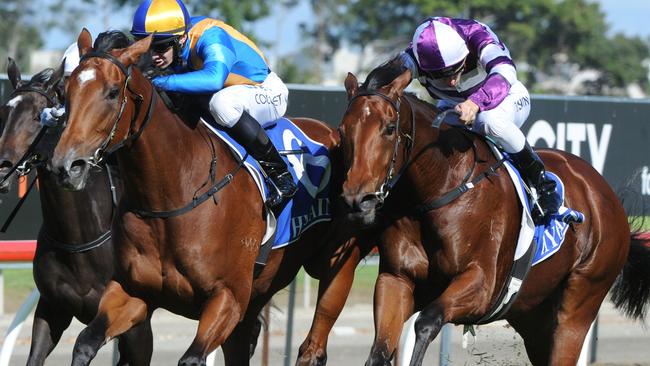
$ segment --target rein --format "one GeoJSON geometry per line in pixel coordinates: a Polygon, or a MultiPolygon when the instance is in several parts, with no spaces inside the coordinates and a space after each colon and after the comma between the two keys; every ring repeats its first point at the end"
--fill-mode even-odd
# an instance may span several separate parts
{"type": "Polygon", "coordinates": [[[12,173],[18,172],[19,176],[24,176],[30,173],[32,163],[36,163],[41,162],[37,155],[33,154],[36,147],[40,141],[46,133],[48,126],[43,126],[37,135],[34,140],[30,145],[25,153],[18,161],[5,175],[0,181],[0,185],[2,184],[14,174],[12,173]]]}
{"type": "MultiPolygon", "coordinates": [[[[43,126],[32,142],[23,156],[10,169],[0,181],[0,185],[7,181],[16,171],[19,176],[25,176],[30,173],[32,164],[43,162],[34,152],[36,148],[48,130],[48,126],[43,126]]],[[[1,227],[0,232],[5,233],[8,228],[29,195],[37,180],[36,177],[30,184],[27,190],[18,202],[1,227]]],[[[14,90],[9,96],[9,100],[18,94],[28,92],[34,92],[39,94],[46,98],[47,102],[46,106],[49,107],[56,105],[57,101],[51,96],[45,90],[31,86],[21,86],[14,90]]]]}
{"type": "MultiPolygon", "coordinates": [[[[106,155],[110,155],[124,146],[128,143],[135,141],[142,133],[152,118],[153,108],[157,94],[153,89],[144,121],[139,129],[133,133],[134,127],[140,112],[141,105],[144,99],[142,95],[132,90],[129,83],[131,79],[132,69],[132,64],[127,67],[111,54],[93,51],[87,53],[82,56],[80,62],[93,57],[102,58],[109,61],[119,68],[126,78],[122,93],[124,96],[116,119],[109,135],[96,151],[92,157],[90,158],[93,164],[98,164],[103,160],[106,155]],[[136,110],[130,124],[129,131],[124,139],[118,143],[108,148],[114,137],[118,126],[122,118],[128,99],[126,93],[127,89],[135,96],[136,110]]],[[[243,159],[239,159],[237,167],[236,167],[222,179],[215,183],[202,195],[193,197],[192,201],[186,205],[176,209],[165,211],[155,211],[132,208],[128,210],[139,216],[145,218],[167,218],[181,215],[190,211],[209,199],[224,187],[231,182],[234,176],[244,165],[245,156],[243,159]]],[[[210,181],[214,182],[214,177],[216,173],[216,157],[213,156],[210,171],[210,181]]]]}
{"type": "MultiPolygon", "coordinates": [[[[400,102],[401,98],[396,102],[386,95],[376,91],[366,91],[358,94],[351,98],[348,104],[348,109],[353,101],[360,97],[367,96],[378,96],[390,103],[397,113],[396,124],[396,128],[398,132],[398,137],[394,146],[390,165],[385,179],[381,186],[379,191],[372,193],[380,202],[378,208],[382,206],[385,199],[409,165],[410,155],[413,146],[415,142],[415,112],[412,104],[405,96],[405,99],[411,110],[412,137],[405,133],[404,135],[407,139],[405,146],[406,151],[404,161],[397,174],[392,174],[394,173],[400,142],[401,142],[399,125],[400,123],[400,102]]],[[[459,197],[487,177],[497,175],[497,169],[503,165],[505,158],[501,159],[470,181],[479,160],[477,157],[476,147],[471,140],[472,144],[472,149],[474,156],[474,162],[470,170],[465,176],[462,181],[457,187],[438,198],[431,200],[416,207],[416,211],[420,214],[424,214],[432,210],[445,206],[459,197]]],[[[431,126],[438,129],[448,114],[458,114],[452,109],[438,113],[431,126]]],[[[462,135],[469,139],[468,134],[464,133],[462,135]]],[[[461,129],[462,133],[466,130],[461,129]]]]}
{"type": "Polygon", "coordinates": [[[365,91],[357,94],[350,99],[348,103],[348,110],[354,101],[360,97],[367,97],[378,96],[389,102],[396,112],[396,123],[397,138],[394,145],[390,164],[383,182],[378,191],[372,193],[379,201],[379,207],[381,207],[386,198],[399,179],[407,168],[413,146],[414,145],[416,128],[414,108],[408,98],[404,97],[411,110],[411,135],[404,133],[400,130],[400,109],[401,97],[394,101],[386,95],[377,91],[365,91]],[[404,147],[405,153],[404,162],[395,175],[395,167],[397,163],[397,158],[402,138],[403,135],[405,139],[404,147]]]}
{"type": "MultiPolygon", "coordinates": [[[[34,150],[48,130],[48,126],[43,126],[32,143],[30,145],[25,153],[18,161],[5,175],[0,181],[0,185],[4,183],[15,171],[21,176],[27,175],[31,171],[30,164],[36,162],[40,162],[37,156],[33,154],[34,150]]],[[[24,86],[20,86],[11,93],[8,99],[9,100],[22,93],[33,92],[45,97],[47,101],[46,107],[51,107],[57,105],[57,101],[42,88],[38,88],[28,85],[24,86]]]]}
{"type": "Polygon", "coordinates": [[[136,140],[142,133],[151,120],[157,93],[153,89],[152,91],[144,121],[136,132],[132,133],[140,111],[144,99],[143,95],[140,94],[131,89],[130,84],[132,69],[132,64],[127,67],[111,54],[103,52],[92,51],[85,54],[81,57],[80,62],[92,58],[102,58],[107,60],[119,68],[126,78],[122,91],[123,98],[119,111],[109,135],[95,152],[90,160],[93,164],[97,165],[103,161],[104,157],[113,153],[129,143],[136,140]],[[107,148],[113,140],[117,130],[119,123],[122,119],[123,113],[128,101],[127,90],[135,96],[134,101],[136,108],[130,124],[128,132],[124,139],[111,147],[107,148]]]}
{"type": "MultiPolygon", "coordinates": [[[[506,159],[505,157],[499,160],[485,171],[470,181],[471,176],[474,171],[479,160],[477,157],[476,147],[472,142],[472,149],[474,156],[474,162],[471,169],[465,176],[459,186],[437,198],[429,201],[416,207],[417,212],[421,214],[431,211],[444,206],[453,201],[472,188],[482,180],[490,176],[495,176],[498,174],[496,170],[501,167],[506,159]]],[[[459,113],[452,109],[448,109],[438,114],[432,123],[432,127],[439,128],[442,123],[448,114],[457,114],[459,113]]],[[[461,131],[465,137],[469,138],[465,132],[467,132],[461,126],[461,131]]]]}

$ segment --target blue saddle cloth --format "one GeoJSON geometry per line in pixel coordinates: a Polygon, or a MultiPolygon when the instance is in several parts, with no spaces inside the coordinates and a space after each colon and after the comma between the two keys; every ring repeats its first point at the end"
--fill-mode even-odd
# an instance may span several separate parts
{"type": "MultiPolygon", "coordinates": [[[[560,197],[562,204],[557,213],[551,216],[549,220],[541,225],[536,225],[534,235],[534,239],[536,243],[536,250],[532,262],[533,266],[545,260],[557,252],[560,248],[565,238],[565,235],[571,222],[580,223],[584,221],[585,216],[580,212],[564,206],[564,185],[561,179],[554,173],[547,171],[547,176],[556,181],[556,192],[560,197]]],[[[525,208],[530,214],[532,205],[530,198],[525,203],[525,208]]],[[[518,183],[523,189],[524,183],[518,171],[517,173],[519,178],[518,183]]],[[[516,170],[510,162],[506,161],[509,164],[516,170]]]]}
{"type": "MultiPolygon", "coordinates": [[[[268,123],[263,126],[271,140],[283,157],[288,166],[298,189],[295,195],[286,205],[277,218],[277,228],[273,248],[283,247],[299,239],[300,235],[313,225],[319,222],[331,220],[329,196],[331,167],[328,148],[311,139],[306,135],[292,122],[284,117],[273,122],[268,123]]],[[[263,177],[260,166],[251,156],[247,156],[245,164],[253,176],[265,200],[269,198],[269,185],[263,177]]],[[[223,129],[216,128],[212,125],[208,125],[218,136],[228,143],[235,153],[242,157],[246,154],[245,149],[231,138],[223,129]]]]}

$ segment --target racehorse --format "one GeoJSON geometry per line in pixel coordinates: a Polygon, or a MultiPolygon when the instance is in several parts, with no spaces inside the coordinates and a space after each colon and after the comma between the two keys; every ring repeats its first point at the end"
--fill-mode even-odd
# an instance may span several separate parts
{"type": "MultiPolygon", "coordinates": [[[[4,177],[12,171],[24,176],[35,167],[37,172],[43,221],[39,234],[33,265],[34,279],[40,295],[33,321],[32,342],[27,365],[43,365],[45,358],[54,348],[73,317],[87,324],[96,314],[101,294],[113,273],[113,244],[110,228],[113,215],[114,200],[112,195],[121,193],[119,181],[113,176],[113,183],[107,169],[95,170],[89,173],[89,182],[83,190],[76,192],[64,190],[58,185],[56,177],[45,166],[60,135],[62,126],[46,127],[40,125],[39,116],[42,109],[62,102],[57,86],[62,74],[62,68],[56,71],[47,69],[35,75],[27,82],[23,83],[19,69],[11,58],[8,65],[8,75],[14,89],[4,107],[4,131],[0,140],[0,177],[4,177]]],[[[148,365],[151,359],[152,345],[152,335],[149,323],[145,322],[122,335],[118,345],[120,353],[120,365],[148,365]]],[[[0,192],[7,193],[12,180],[4,179],[0,192]]]]}
{"type": "MultiPolygon", "coordinates": [[[[180,360],[178,365],[202,365],[211,351],[222,345],[227,365],[247,365],[258,312],[275,292],[285,287],[294,277],[301,265],[314,277],[321,277],[320,294],[338,292],[330,268],[352,277],[356,264],[369,248],[335,227],[334,222],[315,224],[294,244],[273,250],[259,276],[254,281],[254,265],[265,230],[266,218],[264,204],[252,176],[238,171],[241,164],[233,155],[226,144],[214,136],[204,124],[181,118],[164,104],[156,91],[137,66],[149,49],[151,37],[145,38],[124,49],[103,53],[92,51],[90,34],[84,29],[78,37],[81,59],[79,67],[72,73],[66,91],[68,121],[50,162],[65,186],[76,190],[84,187],[89,169],[109,153],[115,153],[126,189],[113,224],[116,272],[103,294],[98,314],[77,338],[73,354],[73,365],[87,365],[105,342],[150,317],[155,309],[161,307],[199,321],[196,337],[180,360]],[[174,212],[179,214],[156,217],[155,212],[174,212]],[[211,192],[213,199],[198,200],[211,192]]],[[[312,139],[333,149],[339,139],[335,131],[321,122],[310,119],[293,119],[312,139]]],[[[340,187],[341,178],[334,176],[341,169],[332,168],[332,187],[340,187]]],[[[336,307],[346,300],[330,296],[336,307]]],[[[329,197],[340,197],[340,190],[333,189],[329,197]]]]}
{"type": "MultiPolygon", "coordinates": [[[[465,129],[443,124],[437,129],[431,125],[438,112],[434,107],[403,91],[411,80],[411,75],[396,58],[374,69],[361,86],[352,73],[344,80],[349,103],[339,128],[348,171],[343,187],[343,198],[351,210],[350,217],[366,225],[389,222],[401,227],[402,239],[380,245],[380,272],[375,291],[375,318],[376,336],[366,365],[387,365],[393,356],[404,321],[416,311],[421,310],[414,326],[416,338],[410,365],[420,365],[428,345],[446,323],[471,325],[480,322],[497,301],[512,266],[522,211],[513,183],[482,137],[465,129]]],[[[571,225],[559,251],[531,269],[519,292],[519,296],[504,317],[523,338],[530,361],[535,365],[576,365],[585,336],[603,300],[626,262],[638,270],[622,277],[628,291],[621,292],[621,302],[632,314],[642,318],[645,314],[650,287],[640,268],[650,268],[650,251],[638,235],[630,232],[626,214],[618,198],[599,173],[579,157],[558,150],[542,149],[538,151],[549,170],[560,176],[565,185],[565,205],[585,213],[585,222],[571,225]]]]}

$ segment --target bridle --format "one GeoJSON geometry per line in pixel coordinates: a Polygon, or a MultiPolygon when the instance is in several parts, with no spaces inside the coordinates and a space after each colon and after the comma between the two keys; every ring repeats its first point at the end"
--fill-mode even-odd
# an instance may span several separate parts
{"type": "Polygon", "coordinates": [[[415,115],[412,104],[407,97],[400,97],[395,101],[388,96],[378,91],[371,90],[361,92],[355,95],[348,101],[348,110],[353,102],[360,97],[372,97],[377,96],[382,98],[389,103],[396,112],[395,126],[397,135],[393,149],[391,160],[385,177],[378,191],[369,194],[374,195],[379,201],[377,208],[381,207],[388,195],[408,166],[412,149],[414,144],[416,128],[415,115]],[[411,109],[411,135],[400,130],[400,106],[402,98],[404,99],[411,109]],[[397,157],[399,152],[399,148],[402,141],[402,137],[404,137],[404,161],[395,175],[397,161],[397,157]]]}
{"type": "MultiPolygon", "coordinates": [[[[40,130],[32,142],[23,156],[11,168],[0,181],[0,185],[12,176],[14,172],[17,172],[19,176],[24,176],[30,173],[32,166],[42,162],[43,160],[39,158],[37,154],[33,154],[36,148],[48,130],[48,126],[42,126],[40,130]]],[[[29,85],[24,86],[20,86],[17,88],[9,95],[8,100],[10,100],[20,94],[24,93],[33,92],[42,95],[47,101],[46,107],[52,107],[59,103],[57,101],[52,95],[48,94],[46,90],[29,85]]]]}
{"type": "Polygon", "coordinates": [[[120,69],[120,71],[126,76],[122,92],[123,98],[116,118],[109,134],[100,146],[89,159],[89,163],[93,165],[97,165],[101,163],[105,157],[113,153],[129,143],[136,140],[141,134],[152,118],[153,107],[155,103],[156,94],[155,90],[152,90],[145,118],[138,130],[134,132],[134,128],[137,121],[144,98],[142,94],[138,93],[131,88],[130,83],[132,71],[132,65],[126,66],[111,54],[104,52],[91,51],[83,55],[80,60],[80,63],[91,58],[101,58],[109,61],[120,69]],[[128,101],[127,90],[134,96],[133,98],[136,108],[130,123],[129,129],[123,140],[108,148],[114,138],[128,101]]]}
{"type": "MultiPolygon", "coordinates": [[[[90,58],[96,57],[106,59],[119,68],[126,77],[122,92],[123,97],[118,114],[112,127],[111,132],[89,160],[91,164],[99,164],[106,156],[111,154],[118,150],[127,144],[136,140],[142,133],[152,119],[153,107],[156,101],[157,91],[152,87],[151,96],[145,118],[138,130],[134,132],[136,124],[144,97],[140,94],[131,89],[129,81],[131,80],[132,68],[132,64],[127,67],[123,64],[115,57],[107,53],[91,51],[82,56],[80,62],[90,58]],[[136,110],[130,123],[129,130],[123,140],[108,148],[114,138],[116,132],[123,115],[128,100],[127,91],[134,95],[134,101],[136,104],[136,110]]],[[[189,203],[179,208],[163,211],[157,211],[145,210],[134,208],[129,208],[130,211],[143,218],[168,218],[184,214],[194,209],[214,195],[231,182],[234,176],[244,165],[244,161],[246,157],[242,159],[237,158],[238,164],[233,170],[220,180],[216,182],[216,156],[213,155],[213,159],[211,160],[209,181],[213,183],[208,190],[198,196],[195,195],[189,203]]],[[[208,184],[204,183],[201,188],[208,184]]]]}
{"type": "MultiPolygon", "coordinates": [[[[404,97],[411,110],[411,121],[412,125],[411,136],[401,132],[399,128],[400,120],[400,102],[401,98],[395,102],[386,95],[376,91],[364,91],[351,98],[348,104],[348,109],[353,101],[359,97],[363,97],[378,96],[389,102],[390,104],[397,112],[396,125],[398,136],[395,143],[391,160],[386,177],[379,190],[370,194],[375,196],[379,201],[377,208],[380,208],[391,190],[409,165],[410,155],[415,139],[415,113],[412,104],[408,98],[404,97]],[[394,174],[397,156],[402,135],[406,138],[405,147],[405,156],[404,161],[397,174],[394,174]]],[[[474,162],[460,184],[450,191],[439,197],[418,205],[415,209],[417,213],[422,214],[444,206],[455,200],[484,179],[497,174],[497,169],[503,165],[505,158],[500,159],[485,171],[479,174],[472,179],[473,174],[478,162],[476,147],[472,142],[472,149],[474,157],[474,162]]],[[[449,113],[456,113],[453,109],[438,113],[431,126],[437,129],[449,113]]],[[[468,133],[463,133],[463,136],[469,139],[468,133]]]]}

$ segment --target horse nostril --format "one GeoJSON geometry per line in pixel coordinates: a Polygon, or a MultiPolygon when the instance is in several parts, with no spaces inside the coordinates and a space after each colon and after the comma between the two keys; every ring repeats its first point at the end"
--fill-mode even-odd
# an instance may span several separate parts
{"type": "Polygon", "coordinates": [[[13,165],[10,161],[6,160],[1,160],[0,165],[0,169],[8,169],[12,167],[13,167],[13,165]]]}
{"type": "Polygon", "coordinates": [[[69,170],[69,176],[73,178],[79,177],[83,174],[86,163],[84,160],[77,160],[72,163],[72,164],[69,170]]]}
{"type": "Polygon", "coordinates": [[[383,203],[376,194],[367,194],[360,199],[362,200],[356,200],[355,203],[356,208],[361,212],[365,212],[377,209],[379,209],[383,203]]]}

